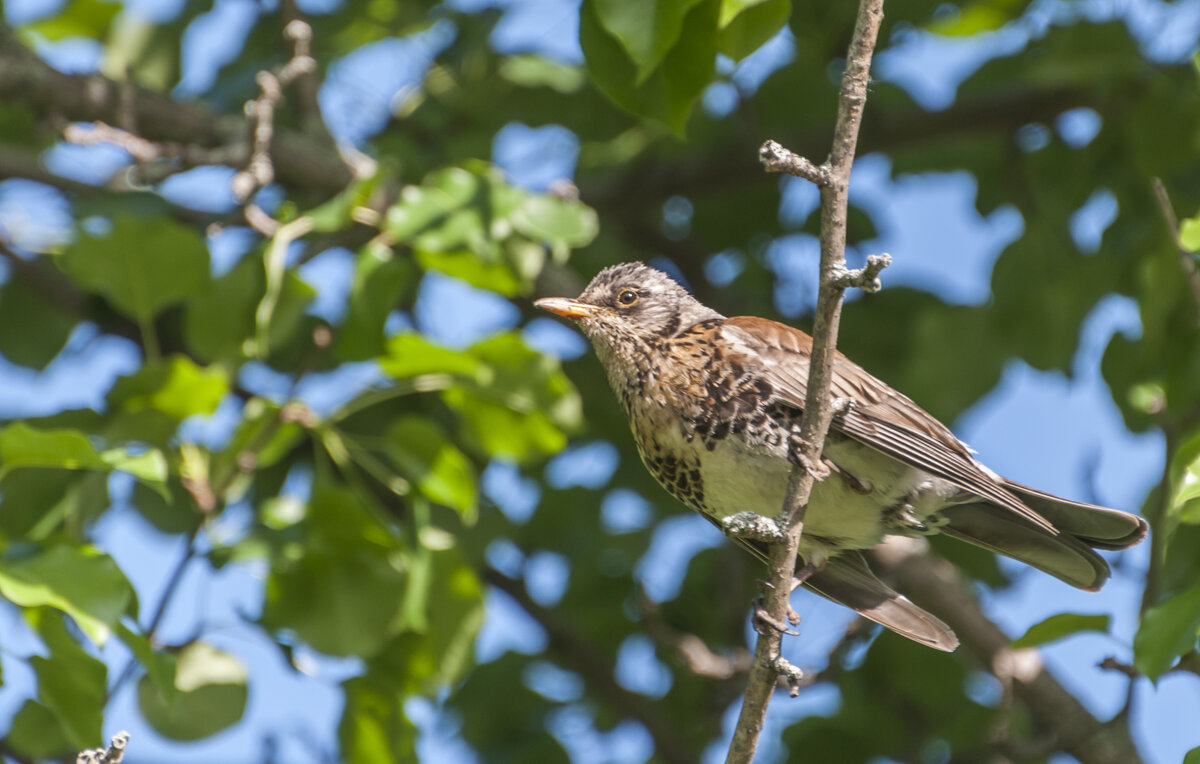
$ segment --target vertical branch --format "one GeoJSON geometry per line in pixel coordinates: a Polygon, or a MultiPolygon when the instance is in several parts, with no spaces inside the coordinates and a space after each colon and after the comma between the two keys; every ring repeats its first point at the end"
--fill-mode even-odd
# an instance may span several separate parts
{"type": "MultiPolygon", "coordinates": [[[[820,167],[768,140],[759,152],[766,171],[789,172],[813,181],[820,187],[820,277],[805,407],[797,440],[800,466],[790,473],[785,501],[778,518],[777,539],[770,544],[769,579],[763,607],[769,620],[782,625],[790,610],[788,602],[797,573],[795,567],[806,507],[815,481],[819,476],[824,440],[837,407],[831,396],[832,373],[843,293],[851,285],[871,290],[878,289],[878,271],[890,261],[886,256],[871,259],[862,271],[847,271],[844,256],[849,181],[869,80],[870,65],[883,14],[883,0],[861,0],[842,80],[833,143],[829,159],[820,167]]],[[[780,657],[782,633],[775,628],[761,629],[744,700],[726,764],[748,764],[753,758],[778,675],[783,674],[796,689],[800,673],[780,657]]]]}

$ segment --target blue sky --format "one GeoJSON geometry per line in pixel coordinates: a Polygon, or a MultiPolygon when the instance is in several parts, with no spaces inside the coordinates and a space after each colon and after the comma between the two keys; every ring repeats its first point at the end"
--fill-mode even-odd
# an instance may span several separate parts
{"type": "MultiPolygon", "coordinates": [[[[954,429],[997,471],[1043,489],[1135,510],[1161,468],[1162,438],[1127,433],[1098,371],[1099,357],[1113,332],[1138,333],[1136,305],[1113,296],[1099,303],[1086,321],[1071,377],[1010,363],[1000,384],[957,422],[954,429]]],[[[300,650],[306,673],[294,673],[271,642],[243,621],[261,611],[262,565],[231,565],[218,574],[195,563],[164,624],[164,639],[185,638],[201,623],[211,641],[251,665],[252,691],[245,720],[213,739],[183,747],[168,744],[136,719],[134,694],[127,688],[109,708],[105,730],[130,729],[137,761],[249,761],[259,759],[264,731],[274,732],[280,762],[314,762],[313,748],[334,751],[341,696],[336,684],[359,669],[356,660],[333,660],[300,650]]],[[[992,264],[1024,224],[1015,209],[1002,208],[982,219],[974,209],[974,179],[963,173],[891,177],[886,157],[866,156],[856,164],[852,194],[878,217],[880,234],[870,251],[888,251],[896,258],[883,283],[925,289],[952,303],[986,302],[992,264]]],[[[332,64],[320,101],[330,115],[354,113],[355,119],[330,119],[335,136],[358,145],[370,137],[455,32],[439,23],[417,37],[378,43],[332,64]]],[[[0,417],[15,417],[80,405],[99,406],[115,377],[137,367],[136,347],[81,326],[60,358],[40,375],[0,361],[0,417]]],[[[982,39],[948,40],[910,29],[878,62],[876,76],[904,86],[928,109],[945,108],[959,83],[989,57],[1015,50],[1064,6],[1048,2],[1025,21],[982,39]]],[[[1016,587],[984,598],[992,616],[1014,635],[1064,606],[1080,612],[1113,612],[1117,636],[1127,644],[1135,624],[1139,577],[1118,575],[1102,594],[1087,594],[1015,565],[1016,587]]],[[[665,497],[617,494],[606,499],[603,522],[610,533],[646,522],[645,500],[680,510],[659,528],[637,572],[652,596],[671,597],[692,554],[723,541],[709,525],[665,497]]],[[[460,346],[521,320],[509,302],[434,273],[424,279],[413,315],[395,317],[393,327],[411,323],[447,345],[460,346]]],[[[136,585],[142,603],[153,602],[183,549],[145,524],[127,505],[128,484],[113,477],[114,508],[96,528],[98,545],[112,553],[136,585]]],[[[1198,702],[1186,680],[1168,677],[1155,688],[1139,685],[1135,731],[1149,762],[1172,764],[1200,740],[1193,724],[1198,702]]],[[[496,137],[492,157],[515,183],[538,189],[573,173],[579,142],[562,127],[510,125],[496,137]]],[[[511,2],[491,41],[499,51],[536,50],[577,63],[575,3],[553,0],[511,2]]],[[[203,91],[221,62],[237,50],[257,7],[246,0],[217,0],[213,10],[194,25],[184,45],[181,94],[203,91]]],[[[1047,662],[1096,714],[1109,715],[1123,702],[1124,680],[1094,667],[1105,656],[1129,657],[1120,641],[1084,634],[1046,649],[1047,662]]],[[[1147,0],[1130,4],[1086,3],[1087,12],[1124,13],[1155,57],[1180,57],[1194,53],[1200,2],[1166,5],[1147,0]]],[[[637,725],[623,725],[604,735],[590,731],[582,705],[568,703],[551,724],[578,762],[641,762],[649,755],[649,739],[637,725]]],[[[69,235],[62,201],[54,193],[0,182],[0,229],[39,240],[69,235]]],[[[545,637],[511,601],[493,592],[477,647],[482,661],[509,650],[537,653],[545,637]]],[[[851,613],[801,592],[794,603],[805,619],[804,638],[788,641],[788,655],[797,665],[818,665],[851,613]]],[[[792,236],[774,247],[771,261],[783,282],[775,297],[791,313],[812,305],[815,241],[792,236]]],[[[560,595],[570,563],[549,550],[527,559],[500,541],[488,553],[497,568],[525,570],[537,601],[552,605],[560,595]]],[[[547,479],[555,485],[585,484],[602,490],[617,458],[608,443],[582,443],[547,465],[547,479]]],[[[421,750],[429,761],[468,761],[471,754],[456,738],[455,722],[427,701],[412,701],[408,710],[422,728],[421,750]]],[[[485,473],[484,489],[516,522],[537,510],[537,488],[500,463],[485,473]]],[[[309,263],[301,274],[322,292],[315,310],[336,313],[350,278],[349,252],[330,252],[309,263]]],[[[664,691],[665,674],[643,638],[623,645],[616,670],[620,683],[653,696],[664,691]]],[[[174,199],[208,210],[229,207],[228,171],[216,169],[183,174],[167,189],[174,199]]],[[[126,160],[119,150],[66,147],[50,151],[48,166],[73,177],[100,179],[126,160]]],[[[570,328],[540,317],[524,327],[525,336],[539,348],[570,359],[588,350],[570,328]]],[[[302,392],[322,410],[378,378],[361,365],[334,379],[317,379],[302,392]]],[[[751,88],[791,56],[791,40],[784,34],[733,72],[739,88],[751,88]]],[[[829,711],[837,702],[836,690],[824,686],[771,706],[774,728],[806,713],[829,711]]],[[[1116,210],[1101,195],[1078,213],[1072,233],[1084,244],[1097,241],[1116,210]]],[[[5,660],[5,685],[0,688],[0,718],[11,713],[29,692],[33,677],[20,660],[5,660]]],[[[525,678],[532,688],[569,701],[579,695],[574,678],[545,664],[525,678]]],[[[68,42],[49,47],[45,53],[64,68],[83,70],[96,66],[96,46],[68,42]]],[[[815,193],[802,182],[783,182],[781,217],[804,217],[815,207],[815,193]]],[[[224,271],[246,252],[246,235],[234,228],[211,241],[215,268],[224,271]]],[[[1098,115],[1082,112],[1054,126],[1062,134],[1085,143],[1098,127],[1098,115]]],[[[20,640],[12,609],[0,609],[7,656],[26,656],[38,646],[20,640]]],[[[260,368],[242,378],[249,388],[278,394],[284,382],[260,368]]],[[[219,441],[232,411],[227,407],[213,422],[189,424],[200,437],[219,441]]],[[[716,114],[733,107],[737,92],[717,85],[704,101],[716,114]]],[[[247,510],[232,509],[213,532],[235,535],[247,520],[247,510]]],[[[138,0],[137,12],[165,16],[180,4],[169,0],[138,0]]],[[[46,5],[38,0],[9,1],[6,13],[14,20],[46,5]]],[[[124,666],[123,648],[113,643],[103,654],[111,667],[124,666]]],[[[1145,544],[1121,564],[1140,572],[1148,550],[1145,544]]],[[[714,744],[705,761],[723,760],[723,747],[714,744]]],[[[336,3],[300,3],[312,13],[336,3]]],[[[736,705],[727,713],[725,734],[732,730],[736,705]]]]}

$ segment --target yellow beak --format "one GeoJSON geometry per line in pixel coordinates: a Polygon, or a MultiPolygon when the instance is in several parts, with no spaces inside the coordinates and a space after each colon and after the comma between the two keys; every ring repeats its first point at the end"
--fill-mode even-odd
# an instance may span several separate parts
{"type": "Polygon", "coordinates": [[[543,298],[535,301],[533,306],[562,317],[574,319],[588,317],[600,312],[602,308],[573,299],[558,297],[554,298],[543,298]]]}

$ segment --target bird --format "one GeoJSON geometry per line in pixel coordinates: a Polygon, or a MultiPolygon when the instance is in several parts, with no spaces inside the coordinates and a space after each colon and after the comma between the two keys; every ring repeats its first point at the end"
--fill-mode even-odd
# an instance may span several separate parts
{"type": "MultiPolygon", "coordinates": [[[[1021,561],[1083,590],[1099,590],[1110,574],[1108,563],[1094,549],[1119,550],[1138,544],[1147,534],[1146,520],[1127,512],[1061,498],[1002,477],[981,463],[950,429],[911,400],[838,352],[833,365],[832,395],[849,402],[833,420],[821,456],[822,475],[810,494],[798,554],[809,573],[802,586],[914,641],[950,653],[959,643],[951,627],[880,580],[871,570],[863,553],[892,536],[945,535],[1021,561]]],[[[666,273],[637,261],[610,266],[600,271],[577,298],[549,297],[535,301],[535,307],[572,321],[590,341],[625,414],[644,466],[667,492],[720,527],[722,518],[746,511],[774,517],[783,505],[790,471],[800,463],[798,430],[805,403],[812,338],[800,330],[762,317],[726,317],[701,303],[666,273]]],[[[737,538],[737,542],[765,562],[767,548],[760,542],[737,538]]]]}

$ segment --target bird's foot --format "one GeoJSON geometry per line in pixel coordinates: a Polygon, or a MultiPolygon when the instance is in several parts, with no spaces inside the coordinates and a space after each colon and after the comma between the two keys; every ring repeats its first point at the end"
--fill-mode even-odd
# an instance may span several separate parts
{"type": "Polygon", "coordinates": [[[781,656],[778,655],[771,661],[770,666],[787,685],[789,689],[789,695],[797,698],[804,675],[803,671],[791,663],[781,656]]]}
{"type": "Polygon", "coordinates": [[[810,459],[801,452],[797,452],[797,457],[798,461],[817,482],[821,482],[828,478],[832,471],[821,459],[814,461],[810,459]]]}
{"type": "Polygon", "coordinates": [[[843,417],[850,413],[856,405],[855,399],[850,397],[835,397],[832,402],[832,414],[834,418],[843,417]]]}
{"type": "MultiPolygon", "coordinates": [[[[770,614],[765,608],[762,597],[755,599],[754,608],[753,625],[757,633],[765,635],[771,630],[783,634],[798,636],[799,633],[791,629],[788,624],[781,621],[770,614]]],[[[789,606],[788,620],[790,621],[795,614],[789,606]]],[[[790,622],[794,625],[799,622],[796,615],[797,620],[790,622]]]]}
{"type": "Polygon", "coordinates": [[[822,461],[826,468],[840,477],[853,492],[860,495],[870,495],[873,491],[873,487],[870,482],[859,478],[845,470],[827,457],[823,457],[822,461]]]}
{"type": "Polygon", "coordinates": [[[749,539],[769,543],[778,543],[783,541],[787,536],[776,520],[750,511],[744,511],[721,518],[720,527],[725,534],[733,538],[749,539]]]}

